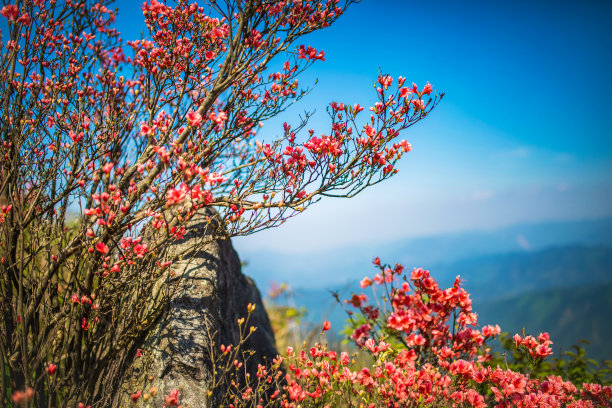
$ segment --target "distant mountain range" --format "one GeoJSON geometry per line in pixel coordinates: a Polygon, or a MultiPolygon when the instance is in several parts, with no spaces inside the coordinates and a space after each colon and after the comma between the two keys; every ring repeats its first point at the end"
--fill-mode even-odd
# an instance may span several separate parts
{"type": "MultiPolygon", "coordinates": [[[[591,247],[573,245],[550,248],[531,252],[518,252],[501,255],[489,255],[447,263],[430,268],[433,277],[437,279],[442,287],[449,287],[457,274],[465,280],[464,285],[472,297],[475,311],[479,316],[479,324],[499,324],[503,331],[514,333],[520,332],[524,326],[531,335],[548,330],[555,343],[555,351],[568,349],[580,339],[586,339],[592,343],[587,349],[590,356],[599,359],[612,359],[612,290],[612,247],[591,247]]],[[[326,319],[331,321],[334,328],[339,330],[345,326],[346,315],[332,298],[331,291],[337,291],[342,299],[348,298],[353,292],[370,294],[370,290],[362,290],[356,281],[324,289],[320,288],[294,288],[291,302],[296,306],[305,308],[308,312],[307,321],[319,323],[326,319]]]]}
{"type": "Polygon", "coordinates": [[[465,280],[464,285],[475,301],[497,300],[511,297],[527,292],[540,291],[552,288],[582,287],[599,283],[612,282],[612,247],[591,247],[574,245],[548,248],[538,251],[485,256],[438,265],[431,268],[432,275],[443,284],[450,285],[458,274],[465,280]]]}
{"type": "Polygon", "coordinates": [[[319,325],[323,319],[330,320],[337,331],[344,327],[346,316],[331,296],[331,291],[337,291],[344,300],[353,292],[361,292],[357,282],[365,276],[371,276],[377,271],[370,262],[377,255],[386,263],[401,262],[409,270],[416,266],[427,268],[443,287],[448,287],[459,274],[465,281],[465,286],[471,295],[481,324],[496,323],[506,332],[520,332],[524,326],[529,333],[549,332],[555,344],[555,352],[560,347],[565,350],[582,338],[592,342],[588,349],[589,355],[598,358],[612,359],[612,240],[612,218],[595,220],[569,221],[518,225],[491,231],[477,231],[441,236],[399,240],[388,242],[375,240],[358,246],[337,248],[309,254],[257,253],[241,253],[242,259],[247,261],[245,273],[255,278],[264,295],[269,282],[288,283],[293,289],[293,295],[289,302],[308,311],[308,320],[319,325]]]}
{"type": "MultiPolygon", "coordinates": [[[[445,264],[429,268],[432,275],[439,283],[441,287],[450,287],[458,274],[464,281],[464,286],[475,303],[480,303],[510,299],[526,293],[544,291],[550,289],[579,288],[600,284],[612,283],[612,247],[601,247],[567,246],[551,248],[533,252],[478,257],[445,264]]],[[[338,285],[327,288],[293,288],[295,302],[314,312],[315,309],[322,312],[334,305],[330,292],[337,292],[346,299],[353,292],[362,292],[357,279],[344,285],[338,285]]]]}
{"type": "MultiPolygon", "coordinates": [[[[391,263],[398,262],[409,268],[422,267],[436,271],[436,276],[459,273],[467,279],[472,279],[463,272],[471,261],[488,255],[495,256],[506,254],[528,254],[552,247],[569,246],[603,247],[612,246],[612,218],[592,220],[549,222],[517,225],[490,231],[476,231],[439,236],[388,241],[377,238],[357,246],[343,247],[305,254],[289,254],[271,251],[240,252],[241,259],[247,263],[244,272],[255,279],[261,289],[265,290],[271,282],[285,282],[295,288],[314,288],[323,289],[333,287],[341,287],[346,284],[358,280],[374,271],[370,261],[378,255],[385,262],[391,263]],[[467,263],[455,263],[461,260],[472,260],[467,263]]],[[[497,260],[506,265],[510,258],[497,260]]],[[[551,265],[550,261],[543,261],[542,267],[551,265]]],[[[534,259],[525,258],[525,263],[533,263],[534,259]]],[[[536,275],[548,273],[540,268],[536,275]]],[[[512,290],[508,295],[518,292],[512,290]]],[[[536,272],[531,267],[532,275],[536,272]]]]}
{"type": "Polygon", "coordinates": [[[612,359],[612,283],[573,288],[551,289],[542,291],[530,292],[501,301],[475,302],[474,309],[478,314],[478,320],[480,324],[498,323],[504,332],[521,333],[524,327],[528,334],[537,335],[541,332],[548,331],[554,343],[552,347],[555,355],[559,356],[559,350],[566,351],[583,339],[588,340],[590,344],[586,345],[587,355],[597,360],[612,359]]]}

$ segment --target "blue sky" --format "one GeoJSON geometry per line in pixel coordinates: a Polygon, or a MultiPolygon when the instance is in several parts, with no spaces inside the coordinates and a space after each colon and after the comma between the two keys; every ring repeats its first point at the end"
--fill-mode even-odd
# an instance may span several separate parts
{"type": "MultiPolygon", "coordinates": [[[[402,135],[415,149],[403,158],[399,175],[351,200],[326,200],[279,228],[233,240],[239,252],[248,254],[263,249],[297,254],[372,240],[380,241],[477,229],[491,229],[520,222],[592,218],[612,215],[612,77],[612,33],[609,24],[612,13],[612,2],[516,1],[442,1],[418,2],[365,0],[352,6],[334,26],[306,37],[305,42],[325,51],[326,62],[315,65],[301,83],[320,82],[298,108],[290,110],[277,122],[266,123],[260,135],[274,137],[283,121],[291,122],[302,110],[316,108],[318,113],[310,127],[325,129],[325,105],[333,100],[366,105],[374,100],[372,86],[379,69],[395,78],[400,74],[421,85],[428,81],[447,96],[431,116],[402,135]]],[[[144,28],[136,1],[117,1],[119,28],[128,40],[144,28]]]]}

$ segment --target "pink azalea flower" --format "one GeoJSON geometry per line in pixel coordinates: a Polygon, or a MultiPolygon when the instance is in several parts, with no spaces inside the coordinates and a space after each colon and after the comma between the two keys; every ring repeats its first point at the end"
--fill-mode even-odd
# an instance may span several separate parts
{"type": "Polygon", "coordinates": [[[109,248],[106,244],[102,242],[98,242],[96,245],[96,250],[101,253],[103,254],[107,254],[109,252],[109,248]]]}
{"type": "Polygon", "coordinates": [[[197,112],[189,111],[187,115],[187,121],[188,119],[189,126],[196,128],[202,125],[202,116],[197,112]]]}
{"type": "Polygon", "coordinates": [[[365,288],[371,285],[372,285],[372,280],[368,277],[366,277],[360,281],[360,286],[361,288],[365,288]]]}
{"type": "Polygon", "coordinates": [[[17,6],[15,5],[10,4],[5,6],[0,10],[0,15],[4,16],[6,18],[11,21],[16,19],[18,15],[19,11],[17,6]]]}
{"type": "Polygon", "coordinates": [[[143,123],[142,125],[141,123],[141,134],[147,136],[153,133],[153,129],[149,126],[147,124],[143,123]]]}

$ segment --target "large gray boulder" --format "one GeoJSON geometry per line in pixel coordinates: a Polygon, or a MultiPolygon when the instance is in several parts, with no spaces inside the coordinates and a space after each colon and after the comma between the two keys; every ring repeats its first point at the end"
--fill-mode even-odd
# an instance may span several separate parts
{"type": "Polygon", "coordinates": [[[258,364],[270,363],[277,354],[273,331],[258,290],[251,279],[242,274],[240,261],[228,237],[211,239],[211,223],[204,212],[195,216],[189,223],[185,239],[173,245],[165,255],[164,259],[181,258],[173,263],[173,274],[168,283],[170,296],[165,308],[151,330],[138,343],[143,354],[129,362],[114,400],[114,406],[132,406],[130,395],[141,389],[143,396],[152,388],[157,389],[157,396],[141,397],[138,406],[161,407],[164,403],[164,397],[177,388],[180,392],[180,403],[185,408],[204,408],[214,404],[207,396],[213,375],[212,371],[211,350],[219,350],[220,345],[238,344],[240,337],[239,318],[246,317],[248,303],[255,304],[255,309],[250,318],[249,325],[258,328],[249,337],[243,348],[256,352],[245,362],[247,370],[254,379],[258,364]]]}

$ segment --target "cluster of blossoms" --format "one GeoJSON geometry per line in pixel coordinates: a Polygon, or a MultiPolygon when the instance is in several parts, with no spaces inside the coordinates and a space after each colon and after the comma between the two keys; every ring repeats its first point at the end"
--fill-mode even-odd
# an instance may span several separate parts
{"type": "Polygon", "coordinates": [[[469,295],[461,285],[461,279],[457,277],[452,288],[441,289],[436,281],[431,277],[430,272],[420,268],[413,270],[408,277],[404,275],[404,266],[397,264],[393,267],[383,266],[377,257],[373,263],[381,270],[372,279],[364,278],[361,282],[361,288],[372,286],[375,294],[377,287],[389,301],[385,306],[386,314],[381,309],[381,305],[369,305],[365,294],[354,295],[347,303],[359,311],[359,319],[354,319],[352,310],[348,311],[355,324],[362,322],[351,336],[359,346],[369,338],[389,337],[407,346],[418,363],[430,362],[446,368],[450,367],[450,362],[459,359],[476,360],[483,362],[490,358],[489,350],[486,346],[486,342],[501,332],[499,326],[485,326],[480,330],[476,328],[477,321],[469,295]]]}
{"type": "MultiPolygon", "coordinates": [[[[346,301],[355,310],[349,310],[354,328],[351,338],[361,350],[357,353],[330,350],[324,342],[298,350],[291,347],[268,368],[260,366],[257,374],[258,386],[250,384],[231,397],[230,407],[329,407],[340,406],[369,408],[388,407],[505,407],[608,407],[612,401],[612,387],[589,383],[575,384],[555,375],[539,377],[490,364],[490,351],[486,344],[500,333],[499,326],[478,327],[476,315],[471,308],[471,300],[458,277],[452,287],[442,290],[427,270],[415,269],[406,275],[401,265],[383,265],[378,258],[374,262],[380,271],[373,277],[363,278],[361,287],[372,287],[382,292],[374,296],[385,304],[369,305],[365,294],[356,294],[346,301]]],[[[534,358],[533,363],[550,355],[548,333],[542,333],[537,338],[514,336],[517,349],[534,358]]],[[[332,327],[326,321],[323,325],[321,335],[332,327]]]]}
{"type": "Polygon", "coordinates": [[[553,354],[551,348],[549,347],[552,343],[548,334],[549,333],[541,333],[537,338],[537,339],[532,336],[527,336],[523,338],[518,334],[515,334],[513,337],[517,350],[522,348],[527,351],[532,358],[545,358],[553,354]]]}

